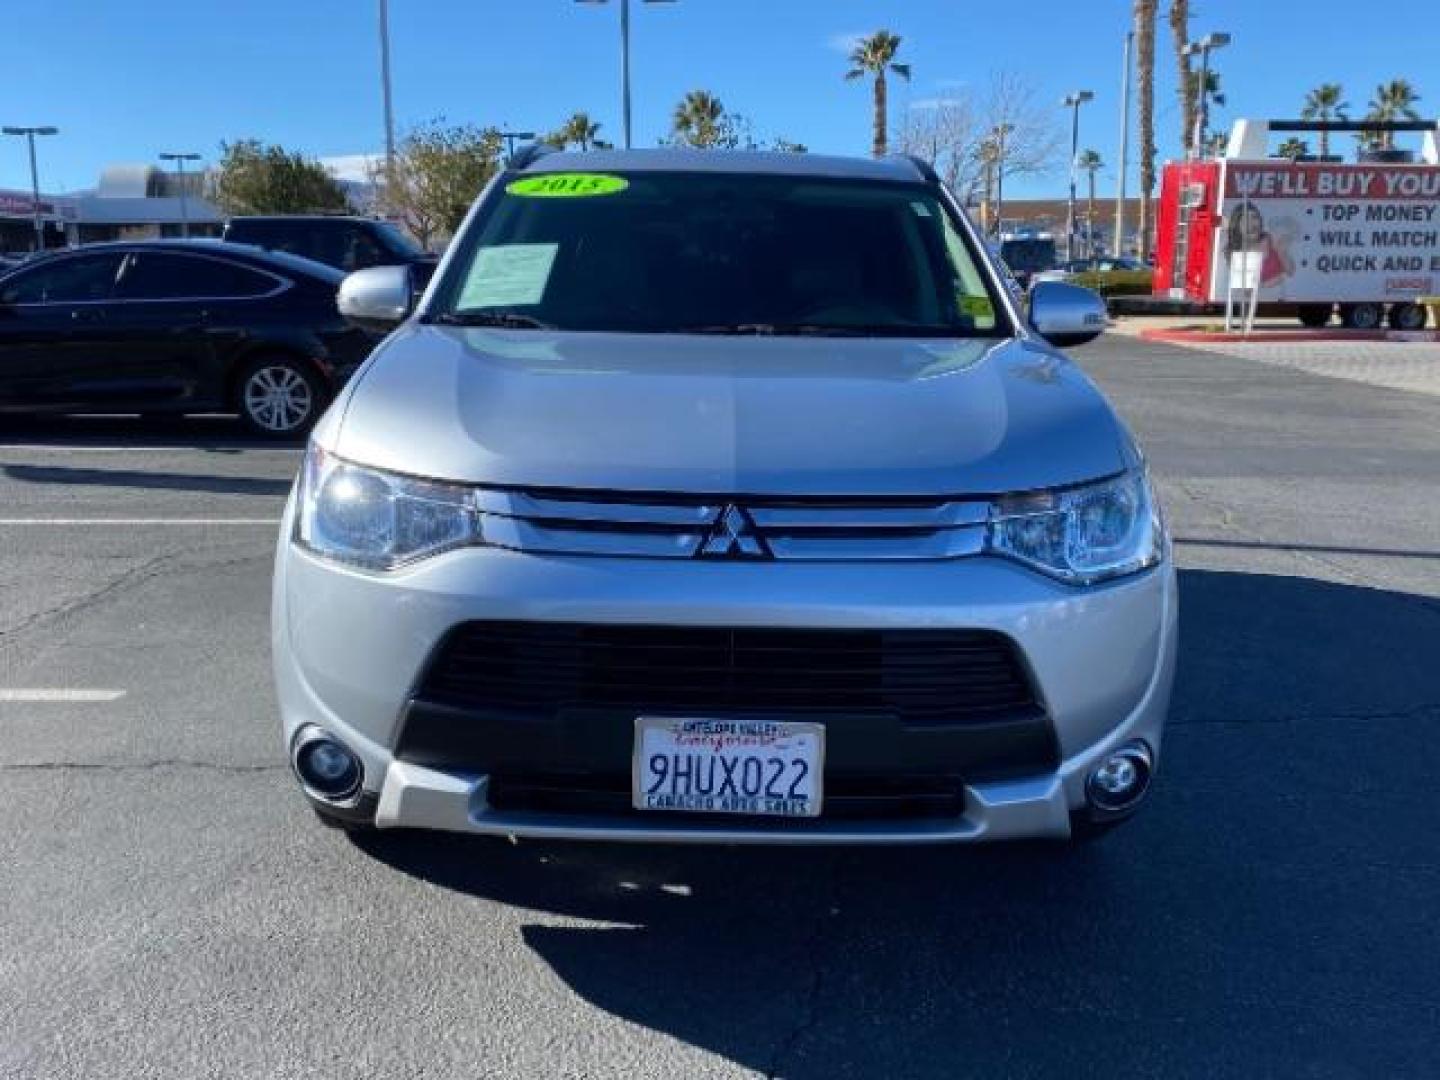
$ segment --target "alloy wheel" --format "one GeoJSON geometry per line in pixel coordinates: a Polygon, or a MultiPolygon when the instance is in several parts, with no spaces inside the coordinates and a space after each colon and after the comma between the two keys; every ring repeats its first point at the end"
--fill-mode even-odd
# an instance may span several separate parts
{"type": "Polygon", "coordinates": [[[294,368],[283,365],[272,365],[259,368],[250,375],[243,388],[243,404],[248,417],[259,427],[269,432],[285,433],[297,430],[307,422],[314,407],[314,393],[308,381],[294,368]]]}

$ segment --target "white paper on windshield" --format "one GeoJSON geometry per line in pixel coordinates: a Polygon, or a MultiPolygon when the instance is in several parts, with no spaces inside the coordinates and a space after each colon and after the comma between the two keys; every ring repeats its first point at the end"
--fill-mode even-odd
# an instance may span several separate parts
{"type": "Polygon", "coordinates": [[[484,248],[478,252],[461,292],[459,305],[461,309],[531,305],[541,302],[558,250],[558,243],[502,245],[484,248]]]}

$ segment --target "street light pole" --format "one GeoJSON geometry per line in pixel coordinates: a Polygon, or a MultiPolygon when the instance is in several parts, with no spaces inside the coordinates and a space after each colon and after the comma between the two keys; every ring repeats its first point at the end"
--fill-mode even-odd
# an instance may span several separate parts
{"type": "Polygon", "coordinates": [[[391,181],[393,174],[396,154],[392,94],[388,7],[388,0],[379,0],[379,28],[381,59],[381,72],[385,144],[386,179],[388,185],[391,181]]]}
{"type": "MultiPolygon", "coordinates": [[[[630,11],[630,0],[620,0],[621,65],[622,71],[622,118],[623,144],[626,149],[632,148],[632,101],[631,78],[630,11]]],[[[577,3],[604,4],[609,0],[576,0],[577,3]]],[[[677,2],[675,0],[640,0],[648,4],[677,2]]]]}
{"type": "Polygon", "coordinates": [[[158,154],[160,161],[170,161],[176,163],[178,174],[178,182],[180,194],[181,228],[182,238],[189,238],[188,205],[188,196],[185,180],[185,162],[190,161],[198,161],[202,158],[198,153],[188,152],[181,153],[167,152],[158,154]]]}
{"type": "Polygon", "coordinates": [[[27,139],[32,186],[32,211],[35,236],[35,252],[44,250],[44,239],[35,144],[35,137],[58,134],[58,128],[51,126],[17,127],[7,126],[0,130],[4,135],[23,136],[27,139]]]}
{"type": "Polygon", "coordinates": [[[1067,219],[1066,261],[1073,260],[1076,223],[1076,214],[1079,114],[1081,105],[1093,99],[1093,91],[1083,90],[1074,92],[1066,96],[1062,104],[1072,109],[1072,131],[1067,219]]]}
{"type": "Polygon", "coordinates": [[[1119,153],[1119,170],[1115,212],[1113,252],[1116,256],[1124,256],[1124,227],[1128,161],[1130,116],[1130,83],[1132,67],[1131,58],[1134,35],[1133,30],[1126,33],[1124,52],[1124,65],[1122,79],[1121,135],[1119,153]]]}

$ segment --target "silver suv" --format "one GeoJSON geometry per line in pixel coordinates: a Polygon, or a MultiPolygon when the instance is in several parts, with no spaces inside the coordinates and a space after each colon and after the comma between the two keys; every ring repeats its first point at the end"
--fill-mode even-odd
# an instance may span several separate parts
{"type": "Polygon", "coordinates": [[[349,827],[411,827],[536,837],[777,843],[968,841],[1069,834],[1124,818],[1143,798],[1156,765],[1175,663],[1176,586],[1169,545],[1140,451],[1093,385],[1053,347],[1098,336],[1105,314],[1093,294],[1061,284],[1038,285],[1022,313],[969,220],[927,167],[909,160],[853,160],[796,154],[636,151],[523,158],[484,190],[415,311],[403,267],[365,269],[345,280],[339,303],[354,321],[397,327],[319,422],[285,516],[274,581],[274,658],[286,747],[302,788],[324,821],[349,827]]]}

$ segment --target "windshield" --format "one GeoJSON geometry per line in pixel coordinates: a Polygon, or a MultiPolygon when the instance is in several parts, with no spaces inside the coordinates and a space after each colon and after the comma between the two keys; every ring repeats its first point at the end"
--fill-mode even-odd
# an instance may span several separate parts
{"type": "Polygon", "coordinates": [[[582,331],[709,333],[972,336],[998,333],[1000,315],[970,248],[934,191],[921,185],[775,176],[635,172],[528,176],[508,183],[464,237],[428,316],[430,320],[582,331]]]}

